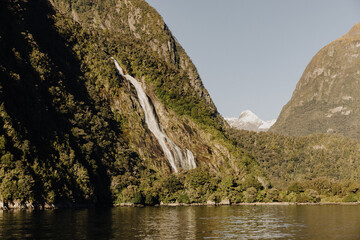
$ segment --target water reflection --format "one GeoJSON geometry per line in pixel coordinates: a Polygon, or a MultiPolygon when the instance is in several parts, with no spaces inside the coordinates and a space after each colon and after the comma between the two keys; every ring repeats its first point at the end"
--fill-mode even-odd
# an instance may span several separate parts
{"type": "Polygon", "coordinates": [[[41,211],[18,211],[0,212],[0,239],[143,239],[360,239],[360,206],[239,206],[207,207],[161,207],[98,209],[41,211]]]}
{"type": "Polygon", "coordinates": [[[148,207],[150,208],[130,208],[114,209],[112,217],[112,223],[114,235],[114,239],[126,238],[131,239],[196,239],[197,220],[195,207],[185,207],[181,208],[175,207],[168,207],[154,208],[148,207]],[[119,225],[121,225],[121,230],[119,229],[119,225]]]}
{"type": "Polygon", "coordinates": [[[360,206],[342,206],[331,205],[327,206],[307,206],[297,207],[296,222],[305,222],[306,226],[305,230],[296,234],[296,239],[360,239],[360,206]]]}

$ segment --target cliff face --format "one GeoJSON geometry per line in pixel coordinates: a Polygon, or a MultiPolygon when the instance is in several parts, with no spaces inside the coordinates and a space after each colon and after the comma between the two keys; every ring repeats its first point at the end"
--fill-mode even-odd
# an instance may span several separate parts
{"type": "Polygon", "coordinates": [[[310,62],[297,85],[291,99],[283,108],[277,121],[269,131],[289,135],[298,136],[307,135],[313,133],[335,133],[350,137],[356,138],[360,138],[360,123],[358,120],[360,116],[360,112],[358,106],[360,102],[359,86],[360,76],[360,23],[357,23],[347,34],[331,43],[319,51],[310,62]]]}
{"type": "Polygon", "coordinates": [[[75,203],[105,203],[130,201],[143,194],[151,205],[156,200],[176,201],[174,197],[185,194],[195,201],[206,201],[216,188],[209,184],[208,175],[221,176],[231,173],[240,185],[250,173],[257,176],[262,175],[255,161],[234,145],[227,137],[224,130],[229,127],[218,113],[201,81],[193,64],[160,17],[145,1],[136,0],[118,1],[20,0],[16,1],[2,1],[0,7],[0,67],[1,91],[0,120],[2,124],[0,131],[0,198],[5,204],[14,200],[22,205],[66,202],[75,203]],[[172,170],[157,140],[146,124],[145,117],[134,87],[124,78],[118,74],[111,57],[115,58],[126,72],[140,82],[155,110],[157,118],[164,131],[173,142],[182,149],[188,149],[194,154],[197,168],[192,175],[177,175],[171,182],[167,181],[172,170]]]}
{"type": "Polygon", "coordinates": [[[191,85],[195,90],[196,95],[200,98],[213,109],[217,110],[211,99],[209,94],[203,85],[195,66],[184,50],[173,35],[160,15],[150,6],[143,0],[138,0],[112,1],[108,0],[102,1],[82,1],[60,0],[51,0],[52,3],[59,11],[71,14],[74,20],[85,25],[111,32],[118,36],[125,35],[129,35],[142,43],[148,48],[154,51],[163,60],[172,66],[177,68],[182,72],[187,74],[191,85]]]}

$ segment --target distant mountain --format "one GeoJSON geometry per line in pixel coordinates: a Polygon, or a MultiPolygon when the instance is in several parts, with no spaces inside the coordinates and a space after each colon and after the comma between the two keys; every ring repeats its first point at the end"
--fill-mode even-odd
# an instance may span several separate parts
{"type": "Polygon", "coordinates": [[[225,119],[229,124],[232,127],[242,130],[257,131],[255,132],[266,131],[276,122],[276,119],[265,121],[261,120],[259,117],[249,110],[246,110],[242,112],[238,118],[225,118],[225,119]]]}
{"type": "Polygon", "coordinates": [[[315,133],[335,133],[354,138],[360,138],[360,108],[359,110],[360,97],[360,23],[357,23],[348,33],[321,49],[313,58],[305,70],[295,89],[291,99],[283,108],[276,123],[271,127],[269,131],[292,136],[302,136],[315,133]]]}

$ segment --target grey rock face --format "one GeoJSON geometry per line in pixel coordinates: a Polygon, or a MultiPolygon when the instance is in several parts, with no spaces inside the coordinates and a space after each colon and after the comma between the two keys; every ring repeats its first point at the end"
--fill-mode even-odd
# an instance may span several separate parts
{"type": "Polygon", "coordinates": [[[315,55],[307,67],[298,83],[290,101],[284,106],[276,123],[271,127],[270,131],[287,135],[300,136],[316,133],[336,133],[351,137],[360,138],[360,123],[358,120],[360,116],[360,109],[358,108],[360,101],[360,25],[359,22],[346,34],[323,48],[315,55]]]}

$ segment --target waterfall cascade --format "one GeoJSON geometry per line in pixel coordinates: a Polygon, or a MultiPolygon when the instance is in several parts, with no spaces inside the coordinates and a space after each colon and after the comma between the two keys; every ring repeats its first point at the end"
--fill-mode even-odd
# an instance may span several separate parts
{"type": "Polygon", "coordinates": [[[119,73],[121,75],[124,77],[135,87],[140,104],[144,112],[145,117],[145,121],[149,129],[155,136],[172,168],[176,172],[178,172],[178,167],[186,170],[192,169],[196,167],[195,159],[193,153],[189,149],[183,150],[174,143],[166,134],[157,119],[155,109],[150,102],[148,97],[140,84],[136,79],[129,75],[125,75],[122,69],[114,58],[112,58],[119,73]]]}

